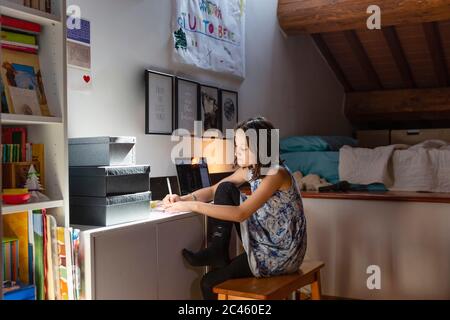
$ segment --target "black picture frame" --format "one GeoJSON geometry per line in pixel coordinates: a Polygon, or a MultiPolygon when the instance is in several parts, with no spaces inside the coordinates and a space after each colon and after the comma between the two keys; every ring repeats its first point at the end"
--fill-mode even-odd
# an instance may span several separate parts
{"type": "MultiPolygon", "coordinates": [[[[146,120],[146,135],[172,135],[175,127],[174,119],[175,107],[174,98],[175,76],[166,73],[150,70],[145,70],[145,87],[146,96],[145,100],[146,106],[146,110],[145,114],[146,120]],[[152,77],[156,78],[168,80],[170,79],[170,88],[165,94],[166,98],[170,99],[169,106],[165,107],[170,109],[170,115],[163,119],[166,123],[166,128],[153,128],[153,125],[150,120],[151,115],[156,106],[155,106],[151,96],[152,95],[151,84],[152,77]],[[169,118],[170,120],[170,126],[169,123],[169,118]]],[[[165,113],[160,113],[161,117],[163,117],[165,113]]],[[[159,90],[163,90],[162,86],[159,90]]],[[[165,112],[169,112],[166,109],[165,112]]],[[[166,85],[169,83],[168,81],[166,85]]],[[[154,120],[155,122],[158,120],[154,120]]]]}
{"type": "Polygon", "coordinates": [[[200,112],[201,108],[200,101],[200,89],[201,85],[197,82],[192,80],[180,77],[176,77],[175,80],[175,130],[182,129],[186,129],[191,132],[190,136],[193,137],[195,134],[194,129],[195,131],[194,123],[192,123],[192,127],[185,128],[183,122],[180,118],[183,113],[180,94],[183,94],[180,91],[181,86],[183,83],[195,86],[196,101],[194,105],[195,112],[194,121],[201,121],[201,116],[200,112]]]}
{"type": "Polygon", "coordinates": [[[204,131],[212,129],[222,130],[222,112],[220,104],[220,92],[219,88],[213,86],[205,85],[200,85],[200,108],[199,112],[201,121],[203,121],[203,127],[204,131]],[[210,109],[215,109],[211,111],[210,109]],[[211,112],[208,112],[210,110],[211,112]]]}
{"type": "Polygon", "coordinates": [[[222,131],[225,136],[226,134],[226,129],[234,129],[239,122],[239,93],[236,91],[221,89],[220,92],[220,99],[222,126],[222,131]],[[234,96],[234,101],[232,98],[232,106],[228,105],[229,96],[234,96]],[[230,110],[231,107],[234,110],[230,110]],[[232,112],[232,114],[229,113],[232,112]]]}

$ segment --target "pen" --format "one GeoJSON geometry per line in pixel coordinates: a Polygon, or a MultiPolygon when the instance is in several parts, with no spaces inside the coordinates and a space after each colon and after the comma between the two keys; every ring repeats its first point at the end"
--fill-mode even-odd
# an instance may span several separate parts
{"type": "Polygon", "coordinates": [[[173,195],[171,186],[170,181],[170,180],[167,176],[166,180],[167,179],[168,190],[170,195],[173,195]]]}

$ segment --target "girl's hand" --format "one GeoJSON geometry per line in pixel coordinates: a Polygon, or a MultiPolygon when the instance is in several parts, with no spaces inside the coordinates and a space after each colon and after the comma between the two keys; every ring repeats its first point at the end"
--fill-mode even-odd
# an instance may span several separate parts
{"type": "Polygon", "coordinates": [[[180,196],[176,195],[168,195],[164,198],[163,203],[163,205],[166,206],[173,204],[177,202],[181,202],[182,201],[180,196]]]}
{"type": "Polygon", "coordinates": [[[183,202],[176,202],[172,204],[164,205],[164,207],[165,211],[171,213],[186,212],[190,212],[194,211],[193,206],[194,208],[194,203],[192,202],[187,202],[181,201],[183,202]]]}

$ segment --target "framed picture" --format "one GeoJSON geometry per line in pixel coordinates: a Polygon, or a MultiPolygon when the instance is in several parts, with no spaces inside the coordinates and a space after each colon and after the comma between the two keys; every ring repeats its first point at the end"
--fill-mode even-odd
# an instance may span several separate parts
{"type": "Polygon", "coordinates": [[[219,89],[215,87],[208,86],[202,85],[200,88],[200,107],[201,119],[204,124],[204,130],[206,131],[212,129],[222,130],[221,121],[221,114],[222,114],[219,102],[219,89]]]}
{"type": "Polygon", "coordinates": [[[199,112],[200,106],[200,102],[199,95],[200,85],[196,82],[180,78],[176,78],[176,118],[175,125],[176,129],[184,129],[190,132],[190,135],[193,137],[195,128],[195,122],[200,120],[199,112]]]}
{"type": "Polygon", "coordinates": [[[146,134],[165,135],[171,135],[174,130],[174,76],[158,72],[147,70],[146,73],[146,134]]]}
{"type": "Polygon", "coordinates": [[[220,103],[222,111],[222,130],[225,135],[227,129],[234,129],[238,123],[238,104],[239,106],[238,97],[238,92],[231,91],[225,90],[221,90],[220,95],[220,103]]]}

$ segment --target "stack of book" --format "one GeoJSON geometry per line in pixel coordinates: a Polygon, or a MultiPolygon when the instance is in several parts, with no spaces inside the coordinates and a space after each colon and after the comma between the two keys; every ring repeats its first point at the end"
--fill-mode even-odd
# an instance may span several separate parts
{"type": "Polygon", "coordinates": [[[18,114],[40,116],[51,116],[48,106],[47,99],[45,94],[44,83],[40,66],[38,36],[42,30],[39,24],[1,15],[1,37],[2,59],[0,85],[2,113],[18,114]]]}
{"type": "Polygon", "coordinates": [[[78,300],[80,296],[80,264],[79,257],[80,231],[69,228],[58,227],[55,218],[42,210],[7,215],[3,217],[4,227],[4,235],[9,238],[3,238],[3,246],[7,249],[3,261],[4,261],[3,270],[10,268],[11,272],[4,273],[3,284],[3,290],[6,300],[31,299],[29,292],[30,288],[34,289],[36,300],[78,300]]]}
{"type": "Polygon", "coordinates": [[[33,144],[27,142],[27,129],[22,127],[6,127],[2,129],[2,142],[5,143],[1,145],[2,159],[2,187],[5,189],[17,189],[24,188],[30,167],[33,165],[37,172],[41,185],[45,188],[45,146],[42,144],[33,144]]]}

